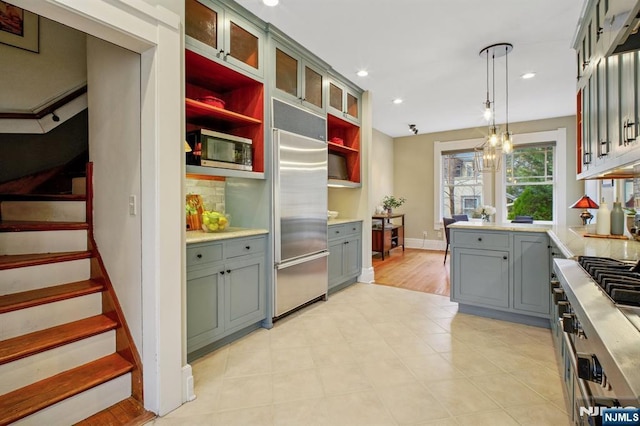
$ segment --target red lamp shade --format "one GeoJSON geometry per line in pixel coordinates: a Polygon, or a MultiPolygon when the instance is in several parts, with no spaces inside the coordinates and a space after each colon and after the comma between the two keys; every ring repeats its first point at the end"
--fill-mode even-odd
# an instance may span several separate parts
{"type": "Polygon", "coordinates": [[[580,216],[585,226],[593,217],[591,213],[586,210],[589,209],[597,209],[600,207],[595,202],[586,195],[582,196],[577,202],[573,204],[570,208],[583,209],[580,216]]]}

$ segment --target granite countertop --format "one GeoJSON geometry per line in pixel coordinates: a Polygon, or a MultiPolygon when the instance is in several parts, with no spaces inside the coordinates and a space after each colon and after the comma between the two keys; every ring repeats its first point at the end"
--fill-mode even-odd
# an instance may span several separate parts
{"type": "Polygon", "coordinates": [[[221,240],[258,235],[268,234],[268,230],[262,229],[243,228],[235,227],[231,227],[227,230],[222,232],[214,232],[208,233],[200,230],[186,231],[186,244],[221,240]]]}
{"type": "Polygon", "coordinates": [[[583,255],[614,258],[620,260],[636,261],[640,259],[640,242],[630,239],[621,239],[590,237],[584,237],[585,233],[595,234],[595,225],[568,227],[562,227],[539,224],[524,224],[465,221],[459,221],[448,226],[451,228],[481,230],[527,232],[546,232],[558,247],[566,258],[572,258],[583,255]]]}
{"type": "Polygon", "coordinates": [[[536,224],[504,223],[499,223],[476,221],[459,221],[449,225],[449,228],[469,229],[478,230],[506,231],[525,232],[546,232],[551,229],[551,225],[536,224]]]}
{"type": "Polygon", "coordinates": [[[637,261],[640,257],[640,242],[630,239],[618,239],[591,237],[584,237],[586,233],[595,233],[592,225],[580,226],[567,228],[555,227],[549,230],[549,236],[562,252],[565,257],[570,258],[582,255],[604,257],[608,257],[620,260],[637,261]]]}
{"type": "Polygon", "coordinates": [[[334,219],[329,219],[328,222],[328,226],[341,224],[362,221],[361,219],[345,218],[338,218],[334,219]]]}

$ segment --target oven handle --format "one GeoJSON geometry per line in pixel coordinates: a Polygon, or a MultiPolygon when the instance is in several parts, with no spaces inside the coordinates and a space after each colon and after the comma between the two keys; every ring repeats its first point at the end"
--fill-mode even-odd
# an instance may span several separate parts
{"type": "MultiPolygon", "coordinates": [[[[576,351],[573,343],[568,333],[562,332],[565,345],[569,348],[570,354],[569,353],[570,360],[575,382],[578,384],[579,390],[580,395],[583,400],[585,404],[593,405],[593,399],[592,395],[590,391],[586,385],[584,380],[580,378],[577,374],[577,366],[576,351]]],[[[575,400],[574,402],[574,410],[578,407],[575,400]]],[[[579,416],[579,412],[575,412],[574,415],[579,416]]]]}

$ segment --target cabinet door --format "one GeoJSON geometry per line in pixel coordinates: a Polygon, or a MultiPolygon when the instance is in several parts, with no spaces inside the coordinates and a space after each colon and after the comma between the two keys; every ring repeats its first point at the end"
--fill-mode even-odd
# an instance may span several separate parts
{"type": "Polygon", "coordinates": [[[324,110],[324,77],[322,73],[305,63],[304,67],[303,80],[304,91],[303,102],[316,109],[320,110],[324,110]]]}
{"type": "Polygon", "coordinates": [[[244,70],[259,76],[263,76],[263,44],[264,36],[261,31],[242,19],[235,15],[227,12],[225,22],[225,60],[244,70]]]}
{"type": "Polygon", "coordinates": [[[591,140],[590,123],[590,110],[591,106],[590,101],[590,85],[588,79],[587,82],[582,89],[582,159],[583,171],[588,170],[592,162],[591,140]]]}
{"type": "Polygon", "coordinates": [[[606,58],[601,58],[598,62],[596,68],[597,108],[596,112],[597,118],[597,137],[595,141],[597,148],[597,156],[601,162],[606,160],[608,158],[610,149],[610,141],[608,133],[609,125],[608,127],[607,93],[607,62],[606,58]]]}
{"type": "Polygon", "coordinates": [[[617,150],[617,146],[621,143],[620,132],[619,88],[619,70],[618,63],[619,57],[616,55],[607,58],[606,87],[608,126],[608,135],[611,149],[617,150]]]}
{"type": "Polygon", "coordinates": [[[482,305],[490,307],[509,308],[509,251],[501,251],[454,247],[452,251],[452,263],[453,267],[452,274],[452,300],[463,303],[467,302],[477,305],[482,305]]]}
{"type": "MultiPolygon", "coordinates": [[[[219,304],[222,300],[222,283],[218,268],[210,268],[210,269],[187,273],[187,352],[191,352],[213,342],[217,336],[223,332],[222,322],[222,311],[219,307],[219,304]]],[[[222,264],[218,267],[222,271],[222,264]]]]}
{"type": "Polygon", "coordinates": [[[264,319],[266,314],[265,303],[266,298],[264,258],[255,258],[241,261],[227,263],[224,270],[225,284],[224,294],[225,302],[225,312],[224,325],[227,333],[264,319]]]}
{"type": "Polygon", "coordinates": [[[360,268],[361,238],[352,238],[345,241],[343,245],[344,247],[343,266],[344,276],[350,278],[360,273],[360,268]]]}
{"type": "Polygon", "coordinates": [[[620,132],[621,139],[620,152],[624,151],[627,146],[634,142],[636,135],[637,124],[636,113],[636,52],[622,54],[619,56],[620,78],[620,91],[619,89],[621,127],[620,132]]]}
{"type": "Polygon", "coordinates": [[[329,288],[336,285],[340,284],[344,273],[343,272],[344,242],[341,238],[340,240],[335,240],[329,243],[328,270],[328,282],[329,288]]]}
{"type": "Polygon", "coordinates": [[[188,41],[188,45],[194,42],[201,49],[208,52],[211,56],[217,55],[223,46],[221,26],[223,11],[219,8],[210,2],[201,2],[197,0],[186,0],[185,5],[185,35],[193,39],[188,41]]]}
{"type": "Polygon", "coordinates": [[[532,234],[516,233],[514,237],[514,257],[513,261],[514,275],[514,309],[530,313],[543,314],[546,318],[549,314],[549,279],[550,275],[549,268],[549,240],[547,234],[532,234]]]}
{"type": "Polygon", "coordinates": [[[328,111],[339,117],[347,119],[357,124],[360,122],[360,96],[356,93],[351,91],[344,85],[335,80],[329,82],[329,98],[328,111]]]}

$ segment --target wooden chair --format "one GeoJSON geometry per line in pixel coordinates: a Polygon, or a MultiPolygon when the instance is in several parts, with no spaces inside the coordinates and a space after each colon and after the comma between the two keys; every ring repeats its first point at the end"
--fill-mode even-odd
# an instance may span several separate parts
{"type": "Polygon", "coordinates": [[[452,215],[452,218],[456,220],[454,221],[467,221],[469,220],[467,214],[460,214],[456,215],[452,215]]]}
{"type": "Polygon", "coordinates": [[[452,218],[443,218],[444,230],[445,231],[446,245],[444,259],[443,264],[445,264],[450,243],[450,231],[448,227],[451,224],[456,222],[456,219],[452,218]]]}

